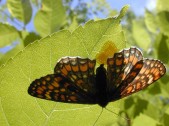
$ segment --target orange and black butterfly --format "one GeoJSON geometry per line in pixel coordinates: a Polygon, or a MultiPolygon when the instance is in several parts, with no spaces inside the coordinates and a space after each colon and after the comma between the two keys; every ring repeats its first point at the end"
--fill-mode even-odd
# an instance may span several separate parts
{"type": "Polygon", "coordinates": [[[102,63],[96,70],[96,75],[95,70],[96,60],[91,60],[87,58],[84,59],[79,57],[65,57],[60,59],[56,65],[54,69],[54,74],[50,74],[34,81],[33,81],[28,90],[28,93],[33,96],[44,99],[51,100],[59,102],[71,103],[88,104],[98,104],[102,107],[104,107],[109,103],[127,96],[130,95],[147,87],[160,78],[166,73],[166,69],[162,62],[158,60],[151,59],[147,59],[143,58],[141,51],[133,46],[129,49],[125,49],[117,53],[115,53],[113,57],[107,59],[107,71],[102,63]]]}

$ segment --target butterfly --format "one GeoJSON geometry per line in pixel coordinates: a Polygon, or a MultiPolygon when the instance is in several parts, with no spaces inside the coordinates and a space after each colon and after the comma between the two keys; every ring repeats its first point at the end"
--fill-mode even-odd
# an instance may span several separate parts
{"type": "Polygon", "coordinates": [[[166,73],[166,69],[162,62],[158,60],[152,59],[143,58],[141,51],[136,47],[132,47],[128,49],[124,49],[119,52],[114,54],[114,56],[107,59],[107,70],[104,66],[104,64],[100,64],[100,65],[96,70],[96,75],[95,72],[96,60],[92,60],[88,58],[72,57],[64,57],[59,60],[56,65],[54,69],[54,74],[49,74],[39,79],[34,80],[30,85],[28,89],[28,93],[33,96],[44,99],[59,102],[69,103],[88,104],[99,104],[102,108],[106,107],[109,102],[115,101],[144,89],[160,78],[166,73]]]}

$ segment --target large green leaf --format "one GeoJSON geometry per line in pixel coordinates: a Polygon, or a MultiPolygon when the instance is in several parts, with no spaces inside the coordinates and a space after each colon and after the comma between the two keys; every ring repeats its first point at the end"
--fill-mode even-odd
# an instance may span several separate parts
{"type": "Polygon", "coordinates": [[[49,0],[51,1],[47,0],[43,0],[42,3],[42,7],[37,13],[34,20],[34,24],[37,31],[40,35],[44,37],[44,36],[48,36],[47,35],[59,30],[65,22],[66,14],[65,8],[64,8],[62,4],[62,0],[49,0]]]}
{"type": "Polygon", "coordinates": [[[8,45],[12,44],[13,42],[18,40],[19,39],[20,39],[19,33],[15,27],[11,26],[8,24],[6,24],[0,23],[0,46],[1,48],[8,45]]]}
{"type": "MultiPolygon", "coordinates": [[[[67,30],[63,30],[59,32],[53,34],[41,40],[28,45],[24,50],[17,54],[13,59],[9,60],[5,66],[0,68],[0,120],[1,126],[5,126],[9,125],[14,126],[21,126],[25,125],[38,126],[53,126],[60,125],[58,126],[73,125],[93,125],[99,114],[102,108],[97,105],[91,106],[86,105],[70,104],[61,103],[39,99],[28,95],[27,90],[31,82],[35,79],[48,74],[53,73],[53,69],[58,59],[64,56],[79,56],[84,57],[95,58],[96,54],[101,48],[104,43],[108,41],[114,42],[118,49],[121,49],[125,47],[125,41],[124,37],[120,23],[122,17],[126,12],[126,6],[121,12],[119,17],[115,18],[110,18],[103,20],[95,21],[91,21],[87,22],[84,26],[80,26],[72,33],[67,30]]],[[[114,114],[113,114],[105,110],[97,123],[99,125],[104,125],[113,123],[117,119],[114,114]]],[[[108,105],[107,107],[113,111],[117,113],[119,109],[117,101],[108,105]]]]}
{"type": "Polygon", "coordinates": [[[32,9],[31,5],[30,0],[7,0],[7,3],[8,9],[12,16],[16,18],[25,24],[29,23],[30,20],[32,16],[32,9]]]}

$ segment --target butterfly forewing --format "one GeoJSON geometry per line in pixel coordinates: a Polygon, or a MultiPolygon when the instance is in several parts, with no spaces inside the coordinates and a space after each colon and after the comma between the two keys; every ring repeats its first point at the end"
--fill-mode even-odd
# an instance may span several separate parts
{"type": "Polygon", "coordinates": [[[54,70],[54,73],[60,74],[62,75],[71,81],[74,86],[79,88],[84,91],[89,93],[90,94],[95,94],[96,92],[95,77],[94,72],[96,61],[97,60],[91,60],[87,58],[83,59],[78,57],[64,57],[66,58],[62,58],[57,64],[54,70]]]}
{"type": "Polygon", "coordinates": [[[129,49],[125,49],[119,52],[120,53],[115,53],[113,57],[112,58],[108,58],[107,63],[107,78],[108,84],[107,82],[108,88],[108,92],[112,92],[118,88],[122,83],[123,79],[124,81],[127,75],[128,75],[135,64],[139,61],[143,59],[142,54],[139,49],[138,49],[134,47],[133,47],[129,49]]]}
{"type": "Polygon", "coordinates": [[[95,104],[96,100],[93,98],[94,97],[87,94],[82,90],[78,88],[75,87],[68,79],[63,76],[59,74],[49,74],[49,75],[42,77],[39,79],[35,79],[37,80],[33,81],[28,90],[28,93],[33,96],[36,97],[44,99],[51,100],[59,102],[72,103],[90,104],[95,104]]]}
{"type": "Polygon", "coordinates": [[[151,84],[156,81],[160,78],[165,74],[166,70],[165,66],[158,60],[149,59],[145,59],[144,62],[143,66],[140,71],[139,73],[132,82],[128,84],[129,85],[122,89],[121,90],[121,94],[120,92],[121,97],[124,97],[134,93],[145,88],[151,84]]]}
{"type": "Polygon", "coordinates": [[[124,75],[122,79],[123,81],[130,72],[133,67],[134,65],[135,67],[135,64],[139,61],[143,60],[143,57],[141,52],[138,48],[132,47],[131,48],[127,50],[128,49],[124,50],[126,49],[123,50],[123,54],[125,58],[124,59],[125,65],[126,63],[124,73],[125,77],[124,75]]]}

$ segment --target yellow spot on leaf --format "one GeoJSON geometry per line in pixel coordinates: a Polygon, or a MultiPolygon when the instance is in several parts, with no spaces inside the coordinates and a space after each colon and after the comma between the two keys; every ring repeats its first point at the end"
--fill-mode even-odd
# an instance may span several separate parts
{"type": "Polygon", "coordinates": [[[112,41],[107,41],[103,46],[100,52],[100,54],[99,52],[96,56],[96,61],[101,64],[106,64],[108,56],[109,57],[113,57],[114,53],[118,51],[119,51],[116,46],[112,41]]]}

